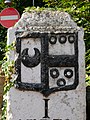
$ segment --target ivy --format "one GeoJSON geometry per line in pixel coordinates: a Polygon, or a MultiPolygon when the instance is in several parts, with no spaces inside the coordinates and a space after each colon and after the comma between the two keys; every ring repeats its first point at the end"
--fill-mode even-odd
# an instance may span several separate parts
{"type": "Polygon", "coordinates": [[[15,42],[12,43],[12,44],[5,47],[5,52],[6,50],[5,55],[5,56],[1,62],[0,60],[0,62],[2,65],[1,64],[2,70],[1,76],[3,73],[5,77],[4,90],[3,100],[2,115],[2,120],[6,120],[6,119],[7,111],[6,113],[7,109],[7,93],[10,89],[13,85],[14,87],[14,76],[13,76],[15,72],[14,64],[16,63],[12,60],[12,62],[9,58],[9,56],[12,50],[13,51],[15,48],[15,42]]]}

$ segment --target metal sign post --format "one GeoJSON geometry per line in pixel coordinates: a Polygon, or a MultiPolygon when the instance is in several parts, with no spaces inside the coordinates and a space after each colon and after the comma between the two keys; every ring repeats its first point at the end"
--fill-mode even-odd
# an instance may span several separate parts
{"type": "Polygon", "coordinates": [[[34,0],[33,1],[33,7],[34,5],[34,0]]]}

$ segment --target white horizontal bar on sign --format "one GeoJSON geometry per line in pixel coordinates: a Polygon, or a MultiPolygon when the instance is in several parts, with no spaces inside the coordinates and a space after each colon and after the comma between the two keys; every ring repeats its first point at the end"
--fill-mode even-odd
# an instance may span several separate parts
{"type": "Polygon", "coordinates": [[[8,16],[1,16],[1,20],[17,20],[18,19],[18,15],[12,15],[8,16]]]}

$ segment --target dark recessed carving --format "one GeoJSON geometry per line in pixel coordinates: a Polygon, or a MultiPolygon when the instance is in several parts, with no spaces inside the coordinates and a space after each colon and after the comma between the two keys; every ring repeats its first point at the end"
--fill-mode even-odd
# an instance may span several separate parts
{"type": "Polygon", "coordinates": [[[56,36],[51,36],[49,40],[50,43],[52,44],[56,44],[57,40],[56,36]]]}
{"type": "Polygon", "coordinates": [[[61,87],[66,85],[66,83],[65,79],[61,78],[57,80],[57,84],[60,88],[61,87]]]}
{"type": "MultiPolygon", "coordinates": [[[[16,50],[19,55],[18,54],[18,59],[16,61],[16,68],[17,78],[15,82],[15,86],[17,89],[24,90],[36,91],[41,93],[46,97],[50,95],[51,93],[59,91],[71,90],[76,89],[77,86],[79,81],[78,80],[79,76],[78,75],[78,34],[76,33],[53,33],[53,35],[49,33],[31,33],[24,37],[18,37],[16,40],[16,50]],[[56,38],[63,36],[65,38],[59,40],[61,44],[66,42],[66,38],[69,36],[74,36],[75,38],[74,45],[73,45],[75,53],[72,55],[63,55],[65,54],[59,55],[49,55],[49,49],[50,35],[51,37],[54,36],[55,38],[55,40],[53,44],[57,43],[56,42],[56,38]],[[66,83],[65,79],[61,78],[57,80],[57,87],[50,87],[49,84],[49,69],[53,69],[53,66],[55,70],[58,67],[73,67],[74,69],[75,75],[73,79],[75,79],[74,80],[73,84],[66,84],[66,83]],[[41,83],[28,83],[22,82],[21,67],[21,63],[22,63],[27,67],[31,68],[37,66],[40,62],[41,66],[41,83]],[[21,53],[21,45],[24,38],[27,40],[26,38],[40,38],[41,44],[41,50],[40,52],[38,48],[34,48],[35,54],[33,57],[29,56],[28,53],[28,48],[25,48],[21,53]]],[[[73,73],[70,69],[66,69],[64,72],[65,77],[70,78],[71,78],[72,75],[73,77],[73,73]],[[69,74],[68,72],[69,70],[69,74]]],[[[59,69],[57,73],[57,70],[55,75],[55,73],[51,71],[50,75],[57,78],[58,77],[60,72],[59,73],[59,69]]],[[[17,35],[19,34],[18,32],[17,35]]]]}
{"type": "Polygon", "coordinates": [[[51,77],[54,78],[58,78],[59,74],[59,73],[58,69],[51,69],[50,72],[51,77]]]}
{"type": "Polygon", "coordinates": [[[59,42],[62,44],[66,43],[67,39],[67,37],[63,35],[64,36],[60,36],[59,38],[59,42]]]}
{"type": "Polygon", "coordinates": [[[75,36],[74,35],[70,35],[68,38],[68,40],[70,43],[74,43],[75,39],[75,36]]]}
{"type": "Polygon", "coordinates": [[[36,48],[34,48],[35,54],[33,57],[30,57],[28,54],[28,48],[27,48],[23,50],[21,56],[21,60],[23,64],[27,67],[33,67],[37,66],[40,62],[40,51],[36,48]]]}
{"type": "Polygon", "coordinates": [[[64,72],[64,76],[68,78],[71,78],[73,75],[73,71],[70,69],[66,69],[64,72]]]}

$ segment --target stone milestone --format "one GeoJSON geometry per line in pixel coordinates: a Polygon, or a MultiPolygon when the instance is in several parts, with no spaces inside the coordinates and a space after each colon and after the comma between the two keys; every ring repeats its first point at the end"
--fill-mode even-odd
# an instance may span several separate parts
{"type": "Polygon", "coordinates": [[[33,11],[29,13],[28,12],[24,13],[18,23],[12,28],[8,29],[8,41],[9,45],[13,40],[16,40],[16,51],[11,53],[12,59],[16,60],[15,61],[16,75],[15,86],[11,88],[8,94],[8,98],[7,119],[10,120],[86,120],[86,106],[85,75],[85,63],[84,59],[85,51],[85,47],[83,39],[84,32],[82,28],[78,27],[76,23],[72,20],[69,14],[65,12],[44,10],[42,11],[33,11]]]}

